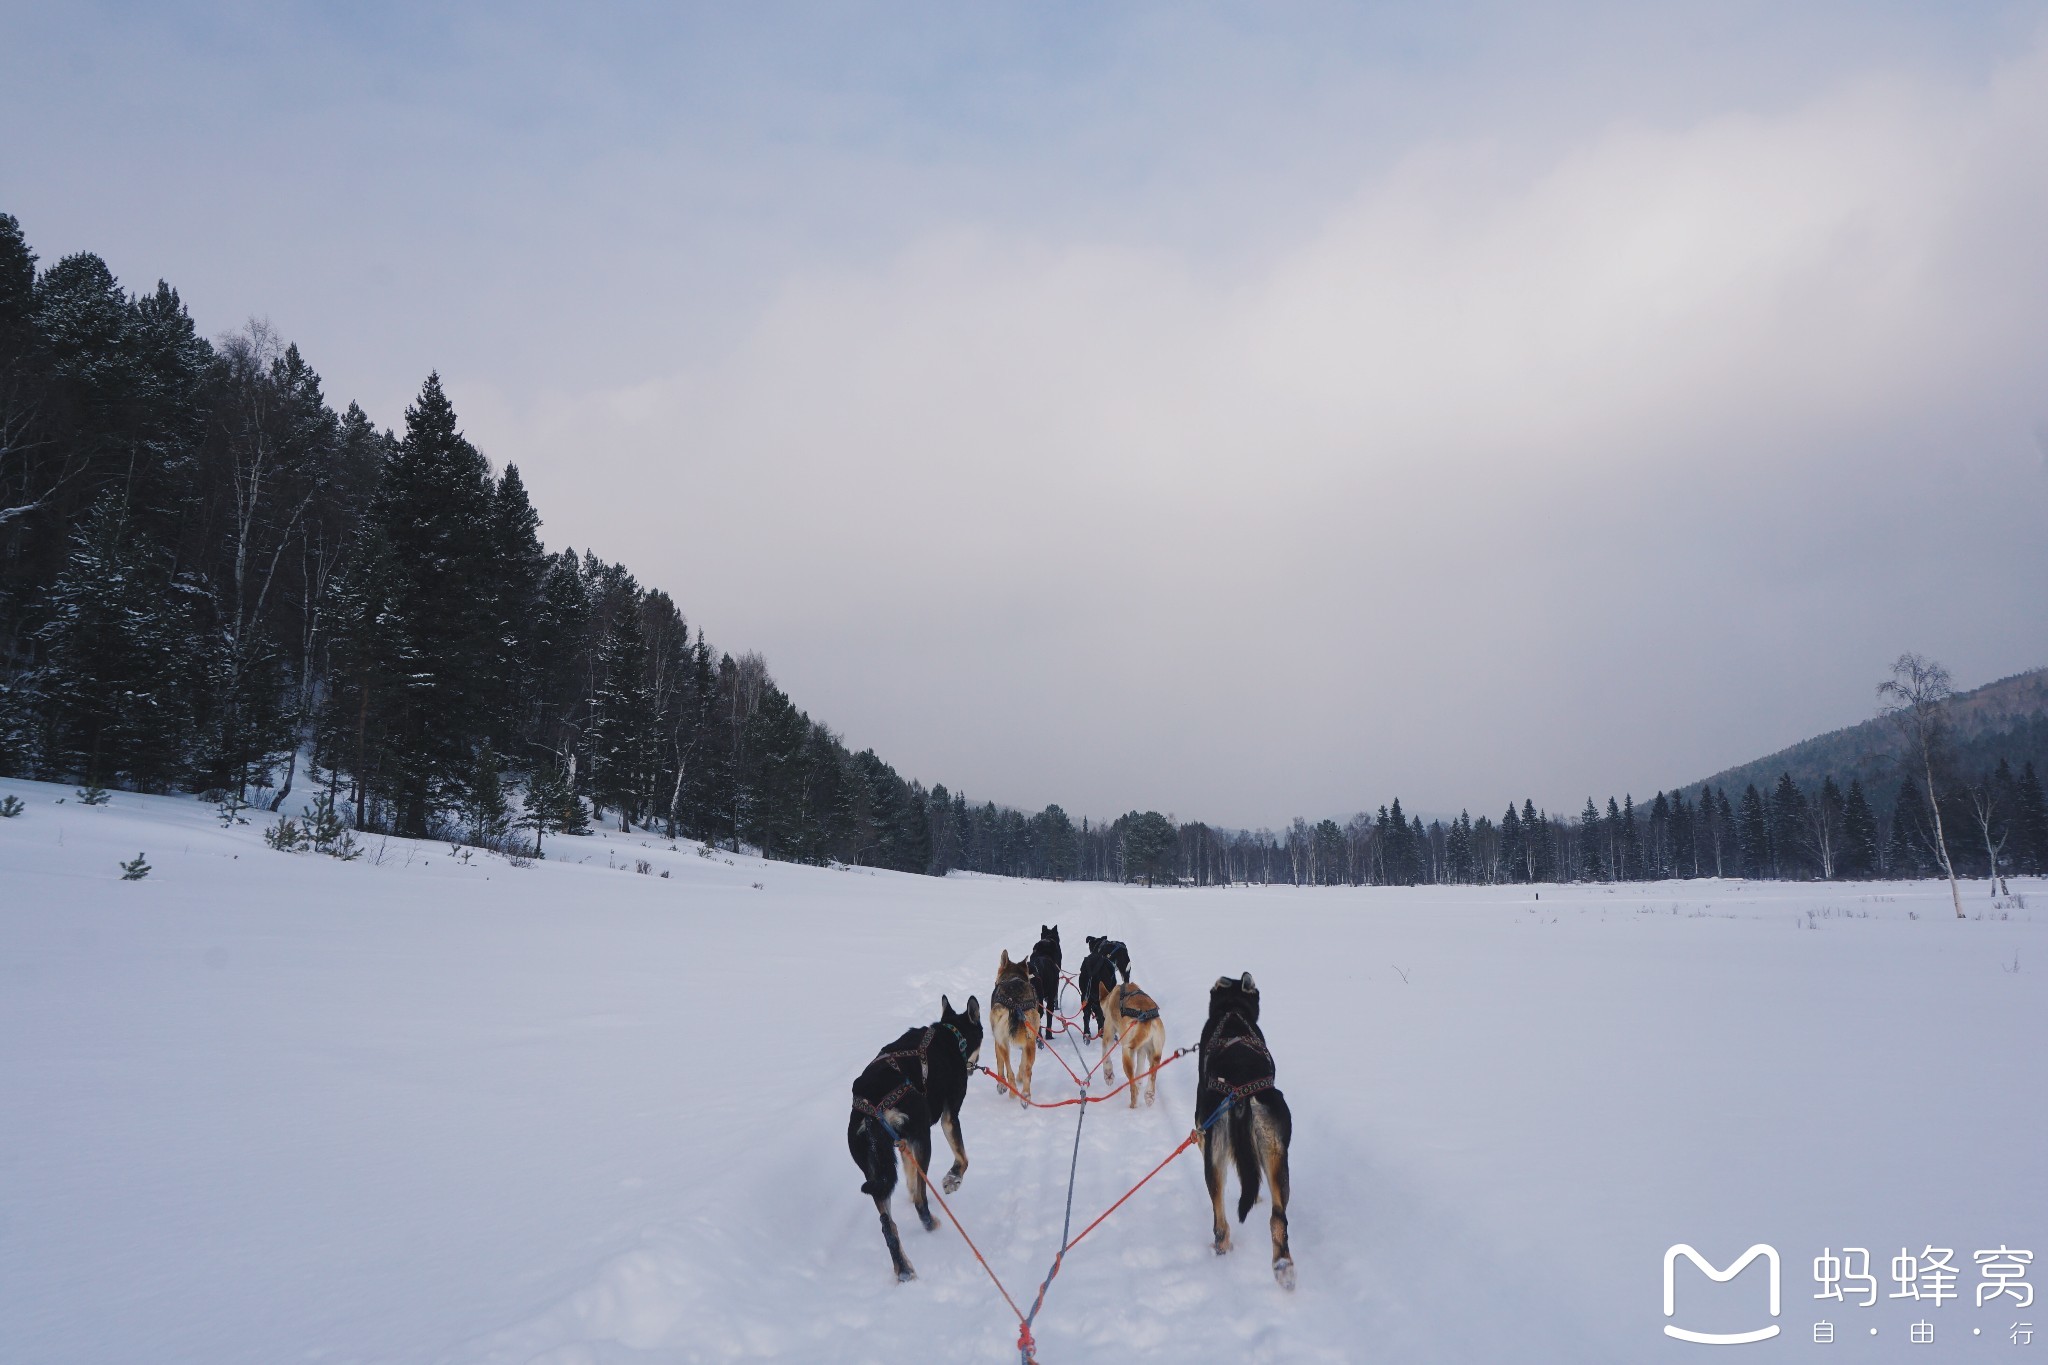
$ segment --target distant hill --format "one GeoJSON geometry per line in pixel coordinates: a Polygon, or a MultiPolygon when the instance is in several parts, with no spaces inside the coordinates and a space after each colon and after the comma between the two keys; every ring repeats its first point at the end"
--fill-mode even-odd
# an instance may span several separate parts
{"type": "MultiPolygon", "coordinates": [[[[1874,806],[1889,809],[1899,780],[1901,749],[1896,734],[1883,719],[1875,718],[1805,740],[1776,753],[1717,773],[1705,780],[1736,799],[1750,782],[1767,793],[1780,774],[1789,773],[1805,789],[1831,774],[1846,791],[1850,779],[1860,780],[1874,806]]],[[[2048,667],[2011,676],[1955,696],[1950,709],[1955,765],[1962,774],[1978,773],[2005,757],[2016,771],[2029,760],[2048,777],[2048,667]]],[[[1697,791],[1698,781],[1687,784],[1687,791],[1697,791]]]]}

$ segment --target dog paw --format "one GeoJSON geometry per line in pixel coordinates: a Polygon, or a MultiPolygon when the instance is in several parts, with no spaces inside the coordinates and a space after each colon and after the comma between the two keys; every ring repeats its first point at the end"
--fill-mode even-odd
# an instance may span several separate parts
{"type": "Polygon", "coordinates": [[[924,1228],[928,1232],[937,1230],[937,1222],[934,1216],[926,1209],[918,1209],[917,1213],[924,1228]]]}
{"type": "Polygon", "coordinates": [[[914,1281],[917,1277],[914,1269],[906,1264],[897,1271],[896,1278],[899,1283],[906,1283],[914,1281]]]}
{"type": "Polygon", "coordinates": [[[1230,1239],[1226,1236],[1216,1240],[1213,1245],[1213,1249],[1216,1255],[1221,1256],[1229,1253],[1232,1248],[1230,1239]]]}
{"type": "Polygon", "coordinates": [[[1283,1259],[1274,1262],[1274,1272],[1277,1283],[1284,1289],[1291,1291],[1296,1288],[1296,1277],[1294,1265],[1290,1259],[1283,1259]]]}
{"type": "Polygon", "coordinates": [[[942,1187],[945,1193],[949,1194],[956,1193],[962,1184],[962,1176],[958,1173],[947,1173],[942,1182],[942,1187]]]}

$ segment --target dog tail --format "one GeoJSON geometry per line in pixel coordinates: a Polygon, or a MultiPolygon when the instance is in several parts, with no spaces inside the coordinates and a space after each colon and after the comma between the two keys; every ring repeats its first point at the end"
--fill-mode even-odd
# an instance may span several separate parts
{"type": "Polygon", "coordinates": [[[1229,1119],[1232,1153],[1239,1174],[1240,1190],[1238,1218],[1242,1224],[1259,1197],[1261,1181],[1260,1165],[1255,1145],[1250,1100],[1242,1100],[1232,1104],[1229,1119]]]}

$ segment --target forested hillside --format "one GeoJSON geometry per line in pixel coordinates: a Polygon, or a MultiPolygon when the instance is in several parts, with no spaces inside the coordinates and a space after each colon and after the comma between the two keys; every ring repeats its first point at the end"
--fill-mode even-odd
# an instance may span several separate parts
{"type": "Polygon", "coordinates": [[[427,377],[398,434],[382,429],[354,403],[335,409],[307,357],[261,324],[209,343],[169,284],[131,296],[93,254],[70,255],[40,271],[15,219],[0,215],[0,771],[156,791],[178,788],[278,806],[320,788],[353,826],[499,843],[579,828],[584,800],[622,823],[754,844],[775,857],[856,861],[923,871],[931,865],[925,793],[871,752],[852,753],[778,690],[760,659],[717,651],[668,595],[592,553],[545,549],[517,468],[494,469],[468,439],[437,377],[427,377]]]}
{"type": "MultiPolygon", "coordinates": [[[[800,861],[1042,877],[1186,882],[1380,883],[1617,880],[1681,876],[1854,877],[1928,870],[1925,803],[1896,780],[1888,739],[1868,724],[1833,733],[1686,790],[1550,813],[1525,800],[1492,817],[1423,822],[1395,801],[1373,813],[1257,831],[1223,829],[1148,812],[1078,822],[1055,804],[1033,815],[901,776],[871,749],[854,752],[776,686],[762,658],[715,649],[669,594],[588,550],[547,549],[517,468],[496,469],[468,439],[440,379],[430,374],[394,432],[351,403],[336,409],[307,357],[260,322],[209,342],[169,284],[131,295],[94,254],[72,254],[40,270],[16,219],[0,213],[0,774],[194,795],[310,819],[324,844],[342,827],[438,837],[531,854],[596,819],[800,861]]],[[[1958,697],[1943,813],[1961,866],[2033,870],[2048,865],[2048,827],[2037,770],[2048,758],[2048,674],[2033,673],[1958,697]]]]}
{"type": "MultiPolygon", "coordinates": [[[[2037,669],[1957,694],[1946,708],[1952,738],[1951,765],[1960,773],[1991,772],[2002,758],[2015,769],[2029,763],[2048,769],[2048,669],[2037,669]]],[[[1875,718],[1808,739],[1768,756],[1723,771],[1705,779],[1710,785],[1739,791],[1751,783],[1766,788],[1786,773],[1806,788],[1831,775],[1843,786],[1854,780],[1881,797],[1887,812],[1900,774],[1901,751],[1897,732],[1882,720],[1875,718]]]]}

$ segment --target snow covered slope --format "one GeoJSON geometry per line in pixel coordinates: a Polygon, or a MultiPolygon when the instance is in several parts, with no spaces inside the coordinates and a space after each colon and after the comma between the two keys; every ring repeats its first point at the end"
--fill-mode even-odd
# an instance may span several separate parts
{"type": "MultiPolygon", "coordinates": [[[[533,868],[391,839],[354,863],[275,852],[196,801],[121,795],[91,810],[50,786],[0,781],[28,806],[0,835],[0,1361],[319,1363],[1014,1360],[1015,1324],[951,1227],[927,1235],[897,1203],[918,1282],[897,1286],[843,1140],[848,1083],[878,1045],[936,1016],[939,993],[986,998],[999,950],[1024,951],[1042,922],[1124,938],[1177,1043],[1194,1041],[1207,984],[1220,972],[1254,971],[1295,1127],[1293,1228],[1299,1290],[1274,1286],[1257,1210],[1228,1258],[1211,1255],[1199,1164],[1184,1156],[1073,1252],[1036,1329],[1043,1361],[1657,1361],[1703,1353],[1662,1336],[1661,1257],[1683,1241],[1720,1266],[1757,1241],[1783,1253],[1783,1335],[1746,1352],[1850,1361],[2006,1359],[2009,1325],[2047,1312],[1973,1303],[1977,1248],[2048,1249],[2048,1165],[2042,1162],[2047,887],[2016,883],[2028,906],[1993,909],[1981,883],[1968,889],[1973,921],[1945,919],[1945,887],[1686,884],[1622,888],[1152,891],[790,867],[615,834],[557,842],[533,868]],[[1872,1249],[1878,1305],[1814,1301],[1813,1258],[1845,1244],[1872,1249]],[[1892,1256],[1954,1247],[1961,1301],[1891,1300],[1892,1256]],[[1916,1320],[1935,1324],[1940,1356],[1906,1344],[1916,1320]],[[124,883],[116,865],[141,850],[155,871],[124,883]],[[1837,1324],[1836,1346],[1810,1343],[1819,1319],[1837,1324]]],[[[953,1205],[1014,1294],[1034,1291],[1057,1246],[1076,1111],[1024,1112],[981,1079],[963,1114],[972,1167],[953,1205]]],[[[1186,1134],[1195,1079],[1191,1059],[1163,1071],[1157,1108],[1093,1107],[1081,1128],[1075,1215],[1092,1218],[1186,1134]]],[[[1757,1325],[1762,1264],[1725,1286],[1686,1271],[1676,1322],[1713,1331],[1757,1325]]],[[[1042,1062],[1041,1098],[1073,1090],[1042,1062]]]]}

